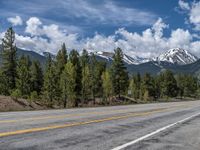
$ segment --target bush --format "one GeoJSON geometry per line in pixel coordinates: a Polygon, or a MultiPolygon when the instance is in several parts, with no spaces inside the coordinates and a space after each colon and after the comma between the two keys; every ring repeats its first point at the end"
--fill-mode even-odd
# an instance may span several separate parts
{"type": "Polygon", "coordinates": [[[37,100],[38,99],[38,95],[36,91],[32,91],[34,92],[31,92],[30,96],[30,100],[33,101],[37,100]]]}
{"type": "Polygon", "coordinates": [[[11,98],[14,100],[19,100],[17,99],[21,97],[21,93],[19,89],[16,89],[12,91],[11,94],[11,98]]]}

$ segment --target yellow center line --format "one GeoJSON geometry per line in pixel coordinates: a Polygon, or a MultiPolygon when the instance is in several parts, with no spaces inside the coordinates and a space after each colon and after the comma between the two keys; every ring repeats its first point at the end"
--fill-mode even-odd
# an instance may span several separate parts
{"type": "Polygon", "coordinates": [[[43,116],[28,118],[21,119],[15,120],[0,120],[0,123],[12,123],[26,121],[40,120],[49,119],[56,119],[60,118],[58,119],[69,117],[73,117],[87,115],[96,114],[101,115],[109,113],[118,112],[118,113],[122,112],[120,113],[127,112],[127,114],[129,110],[133,110],[134,109],[130,109],[126,110],[123,109],[119,110],[114,110],[102,112],[91,112],[83,113],[71,114],[59,115],[47,116],[43,116]]]}
{"type": "Polygon", "coordinates": [[[58,125],[54,125],[45,127],[41,127],[28,129],[12,131],[8,132],[4,132],[0,133],[0,137],[10,136],[14,135],[30,133],[35,132],[44,131],[54,129],[56,129],[70,127],[84,125],[88,124],[97,123],[108,121],[115,120],[123,119],[131,117],[146,116],[156,113],[161,112],[163,112],[168,109],[166,108],[163,108],[159,109],[153,111],[140,113],[130,113],[126,115],[116,116],[100,119],[93,120],[80,122],[71,123],[58,125]]]}
{"type": "MultiPolygon", "coordinates": [[[[109,113],[117,112],[120,113],[126,112],[127,114],[129,110],[130,110],[130,111],[134,109],[120,109],[121,110],[113,110],[102,112],[88,112],[84,113],[70,114],[59,115],[45,116],[41,116],[28,118],[13,120],[0,120],[0,124],[5,123],[14,123],[26,121],[42,120],[49,119],[60,119],[68,117],[72,117],[81,116],[94,114],[101,115],[109,113]]],[[[172,106],[177,108],[178,107],[189,106],[187,105],[179,105],[177,106],[172,106]]],[[[170,108],[172,108],[171,106],[170,108]]],[[[149,111],[151,111],[150,109],[149,111]]]]}

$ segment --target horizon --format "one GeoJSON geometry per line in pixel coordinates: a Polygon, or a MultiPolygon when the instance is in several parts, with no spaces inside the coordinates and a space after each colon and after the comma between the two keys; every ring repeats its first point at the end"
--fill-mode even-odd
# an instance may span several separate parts
{"type": "Polygon", "coordinates": [[[2,38],[6,29],[12,26],[16,32],[16,43],[19,48],[33,51],[38,53],[47,52],[54,54],[59,50],[62,43],[65,43],[68,50],[76,49],[80,52],[83,48],[89,51],[105,51],[112,52],[115,48],[119,47],[127,54],[131,56],[137,56],[145,58],[156,57],[171,48],[182,48],[199,57],[200,57],[200,36],[199,32],[200,28],[200,12],[200,2],[196,1],[185,1],[181,0],[177,1],[165,1],[165,6],[159,5],[162,3],[157,0],[153,3],[145,0],[133,2],[129,0],[126,0],[122,2],[117,0],[105,1],[100,2],[96,1],[86,0],[82,1],[78,0],[74,1],[67,0],[52,1],[48,1],[49,5],[46,7],[46,1],[35,1],[37,2],[23,0],[15,5],[13,0],[4,0],[0,2],[1,14],[0,21],[0,38],[2,38]],[[80,2],[83,5],[75,5],[80,2]]]}

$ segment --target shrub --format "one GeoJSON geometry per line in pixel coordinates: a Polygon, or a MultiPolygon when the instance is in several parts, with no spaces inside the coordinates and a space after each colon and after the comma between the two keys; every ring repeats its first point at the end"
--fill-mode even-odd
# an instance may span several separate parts
{"type": "Polygon", "coordinates": [[[14,100],[19,100],[17,99],[21,97],[21,93],[19,89],[16,89],[12,91],[11,94],[11,98],[14,100]]]}

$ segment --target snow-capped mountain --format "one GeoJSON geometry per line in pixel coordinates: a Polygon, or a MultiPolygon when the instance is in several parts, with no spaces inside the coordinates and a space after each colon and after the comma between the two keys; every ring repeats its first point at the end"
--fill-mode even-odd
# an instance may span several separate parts
{"type": "Polygon", "coordinates": [[[197,61],[198,59],[197,57],[185,50],[180,48],[173,48],[175,49],[170,49],[164,53],[154,59],[154,61],[158,61],[169,62],[174,64],[183,65],[190,64],[197,61]]]}
{"type": "MultiPolygon", "coordinates": [[[[160,55],[159,56],[152,59],[142,58],[135,55],[136,56],[130,56],[126,54],[125,53],[123,59],[125,63],[130,64],[134,64],[136,65],[144,63],[151,61],[156,62],[160,63],[158,62],[167,62],[173,64],[183,65],[190,64],[197,61],[198,59],[199,58],[190,53],[186,50],[179,48],[172,48],[174,49],[170,49],[164,53],[160,55]]],[[[114,53],[110,52],[100,51],[94,53],[95,55],[105,59],[108,61],[112,61],[112,56],[113,58],[114,53]]]]}
{"type": "MultiPolygon", "coordinates": [[[[137,56],[129,56],[126,54],[124,54],[123,59],[124,62],[128,64],[139,64],[144,63],[149,61],[149,60],[145,58],[141,58],[137,56]]],[[[114,53],[111,52],[99,51],[94,53],[95,55],[105,59],[109,61],[112,61],[114,53]]]]}

